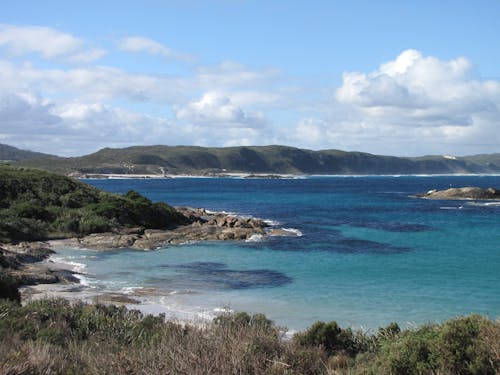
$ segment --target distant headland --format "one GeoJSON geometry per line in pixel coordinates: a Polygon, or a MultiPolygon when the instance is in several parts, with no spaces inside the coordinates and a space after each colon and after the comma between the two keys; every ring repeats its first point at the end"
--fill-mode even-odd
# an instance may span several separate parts
{"type": "Polygon", "coordinates": [[[468,156],[458,156],[442,155],[415,157],[405,157],[385,156],[359,152],[349,152],[332,149],[317,151],[277,145],[267,146],[249,146],[214,148],[190,146],[137,146],[117,149],[105,148],[94,153],[78,157],[64,157],[21,150],[11,146],[0,144],[0,161],[14,165],[35,167],[77,177],[136,176],[142,177],[199,176],[214,176],[221,177],[239,175],[246,177],[254,177],[270,176],[277,179],[280,175],[393,175],[426,174],[500,174],[500,153],[468,156]]]}

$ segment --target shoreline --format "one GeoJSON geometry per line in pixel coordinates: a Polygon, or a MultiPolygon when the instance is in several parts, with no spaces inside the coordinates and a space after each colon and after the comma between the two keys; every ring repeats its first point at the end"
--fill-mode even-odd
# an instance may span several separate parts
{"type": "Polygon", "coordinates": [[[303,234],[297,230],[281,227],[273,221],[222,212],[214,212],[202,208],[180,207],[175,207],[177,211],[186,217],[190,223],[167,229],[146,229],[141,227],[133,228],[119,228],[111,232],[94,233],[84,236],[49,240],[45,242],[49,248],[55,248],[63,246],[105,251],[114,249],[127,248],[138,250],[153,250],[161,247],[201,241],[259,241],[266,237],[280,236],[289,237],[299,237],[303,234]]]}
{"type": "Polygon", "coordinates": [[[191,219],[194,223],[167,230],[140,230],[136,228],[128,228],[123,232],[94,233],[80,238],[70,238],[41,241],[0,244],[1,253],[17,259],[30,259],[16,263],[19,268],[10,270],[20,281],[19,289],[22,303],[45,298],[64,298],[70,300],[80,300],[87,303],[98,303],[123,305],[130,309],[136,309],[145,314],[165,314],[166,319],[178,321],[188,324],[205,324],[221,313],[228,312],[221,308],[210,312],[177,310],[159,302],[154,298],[167,298],[178,293],[140,286],[133,288],[129,291],[109,291],[95,289],[85,281],[85,265],[65,260],[59,257],[57,250],[66,247],[96,251],[101,251],[122,249],[151,250],[171,246],[177,246],[188,242],[211,241],[261,241],[267,237],[279,236],[298,237],[302,235],[300,231],[281,227],[275,222],[237,215],[183,207],[177,207],[179,211],[191,219]],[[129,239],[138,236],[132,244],[129,239]]]}
{"type": "Polygon", "coordinates": [[[491,176],[495,177],[500,175],[499,173],[467,173],[423,174],[334,174],[286,174],[264,173],[218,173],[196,174],[112,174],[90,173],[76,173],[72,172],[67,174],[67,176],[79,179],[151,179],[155,180],[188,178],[186,179],[223,178],[246,179],[297,179],[320,178],[345,178],[350,177],[354,178],[361,177],[446,177],[477,176],[491,176]]]}

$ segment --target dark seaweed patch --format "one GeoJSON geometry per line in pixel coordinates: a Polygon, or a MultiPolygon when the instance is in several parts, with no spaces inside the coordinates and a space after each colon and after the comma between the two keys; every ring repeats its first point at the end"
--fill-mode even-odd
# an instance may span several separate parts
{"type": "Polygon", "coordinates": [[[270,287],[278,287],[292,282],[292,278],[280,272],[266,269],[248,270],[236,270],[228,269],[226,264],[215,262],[193,262],[190,263],[174,265],[162,265],[159,267],[174,269],[177,274],[173,277],[151,280],[156,283],[160,281],[182,285],[192,288],[237,289],[244,289],[270,287]]]}

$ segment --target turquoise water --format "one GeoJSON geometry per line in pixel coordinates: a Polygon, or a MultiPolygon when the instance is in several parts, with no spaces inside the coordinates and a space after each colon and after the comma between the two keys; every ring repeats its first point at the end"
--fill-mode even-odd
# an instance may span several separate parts
{"type": "Polygon", "coordinates": [[[344,325],[372,329],[395,321],[404,326],[432,321],[441,321],[458,315],[478,313],[497,318],[500,314],[500,205],[457,201],[436,201],[417,199],[408,196],[435,188],[454,186],[500,186],[500,176],[440,176],[436,177],[317,177],[281,180],[207,179],[123,180],[90,180],[86,182],[108,191],[123,192],[134,189],[154,200],[254,216],[278,222],[281,226],[300,230],[302,237],[274,237],[262,242],[214,242],[179,245],[150,252],[123,250],[104,252],[68,249],[61,250],[58,256],[85,265],[86,280],[94,290],[126,291],[139,287],[154,288],[146,299],[155,309],[180,318],[212,317],[222,308],[252,312],[262,312],[279,324],[292,330],[303,329],[316,320],[335,320],[344,325]]]}

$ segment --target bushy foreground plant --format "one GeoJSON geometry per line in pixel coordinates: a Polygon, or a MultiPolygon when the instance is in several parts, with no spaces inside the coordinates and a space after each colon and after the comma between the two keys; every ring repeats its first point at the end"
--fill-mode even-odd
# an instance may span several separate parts
{"type": "Polygon", "coordinates": [[[211,324],[187,326],[165,320],[163,316],[144,316],[139,312],[120,307],[74,303],[59,299],[32,302],[22,306],[13,301],[1,300],[0,305],[0,373],[17,374],[219,374],[446,374],[494,374],[499,372],[500,324],[476,315],[454,319],[439,325],[427,325],[414,330],[402,331],[394,324],[380,330],[376,335],[357,332],[339,327],[335,322],[317,323],[291,340],[285,340],[279,328],[261,314],[250,315],[245,313],[229,314],[218,318],[211,324]]]}
{"type": "Polygon", "coordinates": [[[186,326],[172,322],[165,322],[164,317],[143,316],[140,312],[118,307],[98,305],[72,304],[64,300],[45,300],[33,302],[23,306],[7,301],[0,303],[0,373],[24,373],[19,369],[27,369],[25,373],[72,373],[129,374],[143,373],[152,374],[291,374],[324,373],[324,362],[326,358],[321,350],[314,348],[294,348],[283,341],[279,329],[262,315],[255,315],[248,320],[245,315],[226,316],[215,323],[204,326],[186,326]]]}
{"type": "Polygon", "coordinates": [[[478,315],[471,315],[450,320],[440,325],[436,324],[423,326],[415,330],[403,331],[392,339],[382,340],[376,364],[387,372],[398,374],[433,374],[480,375],[497,374],[500,369],[500,341],[491,339],[493,337],[500,338],[500,323],[491,321],[478,315]]]}

